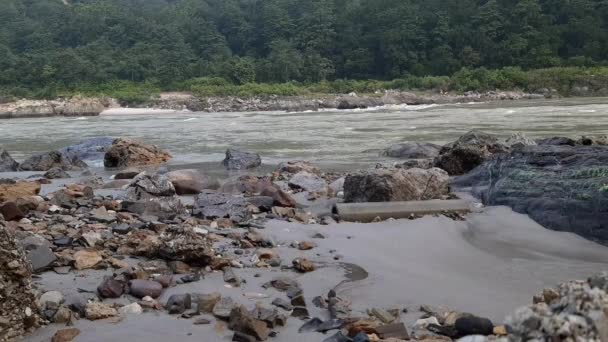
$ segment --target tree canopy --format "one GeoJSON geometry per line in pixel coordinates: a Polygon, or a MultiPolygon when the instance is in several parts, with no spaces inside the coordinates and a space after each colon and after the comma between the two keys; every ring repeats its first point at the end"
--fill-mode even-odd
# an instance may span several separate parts
{"type": "Polygon", "coordinates": [[[329,79],[392,79],[406,76],[449,75],[463,68],[498,68],[516,66],[527,69],[561,66],[588,66],[605,65],[608,58],[608,0],[2,0],[0,13],[0,87],[32,89],[50,87],[75,87],[117,80],[151,83],[166,87],[181,81],[201,77],[220,77],[234,84],[295,81],[311,83],[329,79]]]}

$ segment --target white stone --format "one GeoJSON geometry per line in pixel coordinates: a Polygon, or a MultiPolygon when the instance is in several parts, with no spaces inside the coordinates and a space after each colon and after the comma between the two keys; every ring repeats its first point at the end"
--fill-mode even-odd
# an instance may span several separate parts
{"type": "Polygon", "coordinates": [[[45,293],[39,298],[39,304],[42,309],[46,309],[47,305],[53,303],[51,304],[56,304],[56,306],[58,306],[64,302],[64,297],[62,293],[58,291],[49,291],[45,293]]]}
{"type": "Polygon", "coordinates": [[[436,325],[440,325],[437,318],[435,317],[427,317],[429,318],[422,319],[418,319],[415,324],[415,327],[424,328],[432,324],[436,325]]]}
{"type": "Polygon", "coordinates": [[[122,315],[138,315],[143,313],[143,308],[137,303],[131,303],[133,304],[126,305],[120,308],[119,309],[119,313],[122,315]]]}

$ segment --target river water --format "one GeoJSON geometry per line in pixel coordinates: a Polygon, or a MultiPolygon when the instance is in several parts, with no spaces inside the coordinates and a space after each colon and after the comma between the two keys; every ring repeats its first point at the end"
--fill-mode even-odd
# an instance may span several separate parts
{"type": "Polygon", "coordinates": [[[253,150],[261,154],[266,164],[275,164],[283,160],[305,159],[328,165],[348,167],[382,161],[378,152],[390,144],[406,141],[449,142],[471,129],[476,128],[502,135],[520,131],[532,137],[563,135],[568,136],[602,134],[608,134],[608,98],[573,99],[445,105],[385,107],[365,110],[292,113],[279,112],[245,113],[181,113],[136,115],[128,114],[114,115],[102,113],[99,117],[16,119],[0,121],[0,146],[4,147],[18,160],[25,158],[33,153],[57,149],[90,137],[103,136],[127,136],[141,139],[146,142],[156,144],[170,151],[174,156],[173,164],[214,163],[221,160],[226,147],[238,147],[253,150]]]}

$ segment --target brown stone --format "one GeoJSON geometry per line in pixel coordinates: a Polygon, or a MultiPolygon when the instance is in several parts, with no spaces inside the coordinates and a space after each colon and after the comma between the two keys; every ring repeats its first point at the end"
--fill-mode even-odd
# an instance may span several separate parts
{"type": "Polygon", "coordinates": [[[269,186],[262,191],[260,195],[269,197],[273,198],[275,206],[284,207],[292,207],[292,208],[296,206],[296,201],[288,194],[275,186],[269,186]]]}
{"type": "Polygon", "coordinates": [[[74,254],[74,267],[79,270],[81,270],[95,267],[98,264],[103,260],[99,252],[92,250],[80,250],[74,254]]]}
{"type": "Polygon", "coordinates": [[[305,258],[295,258],[292,263],[295,269],[300,272],[305,273],[310,272],[315,270],[315,266],[312,262],[305,258]]]}
{"type": "Polygon", "coordinates": [[[34,196],[40,192],[41,186],[39,182],[20,181],[13,184],[0,184],[0,203],[7,201],[14,201],[18,199],[18,198],[34,196]]]}
{"type": "Polygon", "coordinates": [[[229,329],[238,332],[255,337],[259,341],[264,341],[268,338],[270,331],[267,325],[264,321],[254,318],[250,312],[243,306],[232,309],[229,319],[229,329]]]}
{"type": "Polygon", "coordinates": [[[96,320],[108,318],[118,316],[118,311],[110,305],[102,303],[88,303],[85,308],[85,315],[87,319],[92,320],[96,320]]]}
{"type": "Polygon", "coordinates": [[[80,330],[76,328],[69,328],[65,329],[59,330],[53,335],[51,342],[69,342],[71,341],[80,334],[80,330]]]}
{"type": "Polygon", "coordinates": [[[312,249],[316,247],[316,245],[314,242],[308,241],[301,241],[298,246],[300,250],[308,250],[312,249]]]}
{"type": "Polygon", "coordinates": [[[209,313],[213,312],[213,308],[220,300],[222,298],[220,293],[216,292],[209,294],[205,294],[199,295],[198,300],[198,309],[200,312],[209,313]]]}
{"type": "Polygon", "coordinates": [[[171,159],[171,155],[167,152],[153,145],[148,145],[135,140],[124,138],[120,138],[115,140],[106,153],[104,159],[104,165],[107,167],[125,167],[163,164],[171,159]]]}
{"type": "Polygon", "coordinates": [[[25,217],[25,213],[21,210],[19,208],[15,202],[10,201],[3,203],[0,207],[0,212],[6,221],[16,221],[21,219],[25,217]]]}

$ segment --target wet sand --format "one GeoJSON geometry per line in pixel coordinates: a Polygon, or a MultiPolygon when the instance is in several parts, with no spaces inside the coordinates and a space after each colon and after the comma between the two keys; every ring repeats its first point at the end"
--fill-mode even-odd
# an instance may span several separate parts
{"type": "MultiPolygon", "coordinates": [[[[238,288],[225,288],[221,272],[211,274],[201,281],[177,286],[165,291],[160,300],[163,304],[171,294],[220,292],[251,307],[258,301],[268,304],[275,298],[286,296],[272,289],[264,290],[260,285],[278,275],[292,276],[299,281],[306,297],[311,315],[325,318],[328,313],[313,306],[312,299],[335,288],[340,296],[351,299],[355,313],[374,307],[407,307],[410,312],[401,319],[411,324],[418,316],[417,309],[420,304],[443,306],[488,317],[498,323],[517,307],[530,303],[533,295],[543,288],[566,280],[584,278],[596,272],[608,269],[608,248],[583,239],[573,234],[550,231],[540,226],[526,216],[515,213],[504,207],[492,207],[469,215],[465,221],[456,221],[443,217],[426,217],[415,220],[401,220],[367,224],[306,225],[271,221],[261,233],[271,236],[280,246],[277,250],[286,265],[296,256],[306,256],[318,265],[317,271],[301,275],[288,270],[247,268],[234,270],[247,283],[238,288]],[[357,281],[348,281],[343,263],[356,264],[369,273],[367,278],[357,281]],[[313,240],[319,246],[309,251],[301,251],[289,247],[291,241],[313,240]],[[251,293],[261,293],[270,296],[263,299],[246,297],[251,293]],[[325,234],[326,239],[311,239],[318,232],[325,234]],[[332,259],[336,253],[344,258],[338,262],[332,259]]],[[[161,312],[129,317],[118,323],[91,322],[83,319],[74,323],[82,332],[76,341],[168,341],[174,339],[181,341],[229,341],[233,334],[211,317],[212,325],[195,327],[190,320],[173,317],[161,312]]],[[[78,274],[60,275],[45,272],[38,282],[45,290],[62,290],[66,296],[76,293],[77,287],[94,291],[106,271],[91,271],[78,274]]],[[[296,318],[290,318],[286,327],[278,329],[275,341],[321,341],[324,337],[319,333],[299,334],[296,330],[304,323],[296,318]]],[[[26,341],[47,341],[61,326],[51,325],[34,332],[26,341]]]]}

